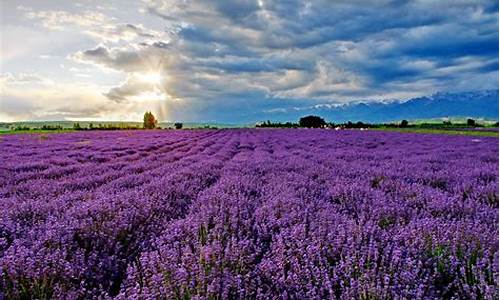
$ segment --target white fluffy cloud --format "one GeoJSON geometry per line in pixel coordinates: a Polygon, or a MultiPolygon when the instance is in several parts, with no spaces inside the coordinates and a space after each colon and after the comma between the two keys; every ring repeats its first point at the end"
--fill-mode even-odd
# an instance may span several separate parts
{"type": "Polygon", "coordinates": [[[152,40],[162,38],[163,32],[158,31],[146,28],[141,24],[121,23],[115,18],[106,15],[97,11],[85,11],[77,13],[73,13],[66,11],[57,10],[41,11],[36,11],[30,8],[20,7],[24,12],[27,19],[40,22],[46,28],[50,30],[62,31],[75,30],[95,38],[99,41],[108,42],[117,42],[122,41],[129,42],[137,39],[146,40],[152,40]]]}

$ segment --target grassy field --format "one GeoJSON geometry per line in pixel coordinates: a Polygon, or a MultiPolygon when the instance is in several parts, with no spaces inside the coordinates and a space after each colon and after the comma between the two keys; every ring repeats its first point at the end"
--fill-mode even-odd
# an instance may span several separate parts
{"type": "Polygon", "coordinates": [[[44,134],[59,133],[74,132],[76,131],[72,129],[54,130],[46,130],[38,129],[35,129],[31,130],[0,130],[0,135],[20,134],[44,134]]]}
{"type": "MultiPolygon", "coordinates": [[[[457,130],[422,128],[373,128],[368,130],[383,131],[389,131],[407,133],[435,134],[459,135],[478,136],[484,136],[499,137],[499,132],[472,130],[467,131],[465,130],[457,130]]],[[[77,131],[72,129],[54,130],[49,130],[33,129],[31,130],[0,130],[0,135],[21,134],[42,134],[63,133],[73,132],[77,131]]]]}
{"type": "Polygon", "coordinates": [[[468,131],[464,130],[430,129],[424,128],[426,129],[418,128],[374,128],[369,130],[390,131],[394,131],[406,133],[410,133],[433,134],[440,134],[457,135],[480,136],[487,136],[498,137],[500,133],[489,131],[474,131],[472,130],[468,131]]]}
{"type": "MultiPolygon", "coordinates": [[[[74,124],[78,123],[83,128],[88,128],[92,125],[94,128],[111,126],[118,127],[135,127],[142,128],[143,124],[142,122],[120,121],[102,121],[98,122],[84,121],[27,121],[23,122],[0,122],[0,132],[5,131],[10,131],[14,128],[19,127],[28,127],[32,129],[41,128],[44,126],[50,126],[52,127],[59,126],[64,129],[74,129],[74,124]]],[[[211,127],[224,128],[254,127],[254,124],[239,124],[217,123],[201,122],[197,123],[191,122],[182,122],[183,128],[187,128],[191,129],[211,127]]],[[[161,128],[175,128],[175,122],[159,122],[158,125],[161,128]]]]}

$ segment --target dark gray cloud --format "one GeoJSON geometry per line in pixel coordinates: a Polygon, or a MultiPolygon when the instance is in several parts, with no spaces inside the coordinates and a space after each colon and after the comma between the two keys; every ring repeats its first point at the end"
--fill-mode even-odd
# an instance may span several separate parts
{"type": "Polygon", "coordinates": [[[125,72],[147,72],[156,71],[161,66],[166,66],[172,61],[164,47],[167,44],[159,41],[152,44],[142,43],[140,47],[130,48],[127,47],[109,48],[105,46],[99,46],[93,49],[78,52],[71,56],[72,58],[80,62],[93,64],[102,66],[107,68],[125,72]]]}
{"type": "Polygon", "coordinates": [[[100,46],[96,48],[83,51],[77,53],[72,57],[83,62],[89,62],[104,66],[110,68],[123,71],[130,72],[139,70],[143,68],[143,59],[137,52],[133,51],[116,51],[110,50],[104,46],[100,46]]]}

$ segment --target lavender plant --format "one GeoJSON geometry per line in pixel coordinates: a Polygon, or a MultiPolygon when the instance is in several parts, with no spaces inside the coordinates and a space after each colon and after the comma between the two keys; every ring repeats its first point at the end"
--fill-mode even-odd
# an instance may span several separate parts
{"type": "Polygon", "coordinates": [[[6,135],[0,143],[0,299],[86,299],[90,298],[145,299],[427,299],[431,298],[498,299],[498,139],[489,137],[409,134],[363,131],[335,131],[310,129],[282,130],[228,130],[84,132],[48,135],[42,140],[36,135],[6,135]]]}

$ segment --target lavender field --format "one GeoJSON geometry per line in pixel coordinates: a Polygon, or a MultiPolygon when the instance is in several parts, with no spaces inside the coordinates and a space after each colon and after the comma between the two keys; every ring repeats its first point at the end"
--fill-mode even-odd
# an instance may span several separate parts
{"type": "Polygon", "coordinates": [[[366,131],[240,129],[236,130],[169,130],[71,133],[44,135],[14,135],[0,137],[0,299],[82,299],[93,298],[148,299],[411,299],[437,298],[498,299],[498,138],[366,131]]]}

